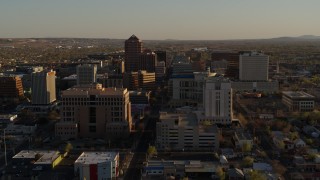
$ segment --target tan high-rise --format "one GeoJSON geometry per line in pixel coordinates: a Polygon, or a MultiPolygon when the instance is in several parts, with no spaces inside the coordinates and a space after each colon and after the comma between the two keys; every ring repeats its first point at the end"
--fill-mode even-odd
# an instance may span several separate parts
{"type": "Polygon", "coordinates": [[[131,104],[129,100],[129,92],[124,88],[103,88],[101,84],[91,84],[93,85],[77,86],[62,92],[61,97],[62,106],[61,107],[61,122],[56,124],[56,135],[64,139],[81,137],[88,138],[101,138],[106,139],[118,137],[124,137],[128,136],[131,130],[132,123],[131,112],[131,104]]]}

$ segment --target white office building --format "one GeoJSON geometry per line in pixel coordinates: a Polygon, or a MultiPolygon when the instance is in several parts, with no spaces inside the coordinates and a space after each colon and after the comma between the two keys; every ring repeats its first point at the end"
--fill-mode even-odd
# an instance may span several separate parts
{"type": "Polygon", "coordinates": [[[203,98],[204,104],[204,113],[202,112],[198,112],[198,119],[201,121],[209,121],[213,123],[223,124],[227,125],[231,123],[232,117],[232,93],[231,82],[227,79],[220,77],[214,77],[207,79],[204,88],[203,98]]]}
{"type": "Polygon", "coordinates": [[[192,112],[182,112],[176,113],[160,112],[160,116],[159,120],[156,125],[157,138],[156,140],[158,149],[167,150],[190,151],[196,151],[201,150],[206,151],[217,150],[219,147],[218,130],[216,125],[210,124],[203,122],[198,122],[196,114],[192,112]]]}

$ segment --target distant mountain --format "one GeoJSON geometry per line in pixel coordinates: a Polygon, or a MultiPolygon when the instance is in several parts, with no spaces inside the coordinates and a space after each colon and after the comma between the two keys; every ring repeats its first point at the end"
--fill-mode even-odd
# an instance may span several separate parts
{"type": "Polygon", "coordinates": [[[272,38],[268,40],[272,40],[287,41],[293,41],[308,40],[320,40],[320,36],[310,35],[301,35],[303,36],[293,37],[284,37],[272,38]]]}
{"type": "Polygon", "coordinates": [[[303,39],[320,39],[320,36],[310,35],[303,35],[296,38],[303,39]]]}

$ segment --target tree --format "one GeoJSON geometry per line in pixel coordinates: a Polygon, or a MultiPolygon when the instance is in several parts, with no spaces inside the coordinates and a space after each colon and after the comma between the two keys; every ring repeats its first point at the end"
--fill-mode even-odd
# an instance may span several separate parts
{"type": "Polygon", "coordinates": [[[68,142],[65,147],[65,152],[68,152],[69,153],[73,148],[72,144],[69,142],[68,142]]]}
{"type": "Polygon", "coordinates": [[[278,144],[278,148],[281,149],[285,149],[285,143],[282,141],[281,140],[278,144]]]}
{"type": "Polygon", "coordinates": [[[242,147],[242,151],[245,152],[250,152],[252,149],[252,145],[250,143],[246,142],[244,143],[243,143],[242,147]]]}
{"type": "Polygon", "coordinates": [[[289,135],[288,136],[290,140],[294,140],[299,138],[299,133],[297,132],[289,132],[289,135]]]}
{"type": "Polygon", "coordinates": [[[305,140],[308,145],[312,145],[313,144],[313,140],[309,138],[305,140]]]}
{"type": "Polygon", "coordinates": [[[254,159],[252,157],[248,156],[247,155],[244,159],[243,157],[242,164],[244,167],[249,167],[253,165],[254,159]]]}
{"type": "Polygon", "coordinates": [[[274,170],[275,170],[277,174],[281,174],[281,175],[285,174],[286,170],[287,171],[286,167],[284,167],[281,163],[280,164],[278,160],[274,160],[273,162],[272,160],[272,165],[274,170]]]}
{"type": "Polygon", "coordinates": [[[258,171],[254,170],[250,172],[249,173],[250,180],[267,180],[266,176],[258,171]]]}
{"type": "Polygon", "coordinates": [[[147,151],[147,155],[150,157],[152,157],[152,156],[157,154],[157,151],[155,146],[149,146],[147,151]]]}
{"type": "Polygon", "coordinates": [[[216,169],[216,174],[219,178],[220,180],[224,180],[225,178],[225,174],[222,168],[223,167],[218,166],[216,169]]]}

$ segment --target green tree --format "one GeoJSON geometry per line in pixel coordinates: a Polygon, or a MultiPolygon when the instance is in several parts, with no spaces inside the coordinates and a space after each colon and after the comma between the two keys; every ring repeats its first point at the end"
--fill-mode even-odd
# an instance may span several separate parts
{"type": "Polygon", "coordinates": [[[278,144],[278,148],[283,150],[284,148],[285,150],[285,143],[282,141],[281,140],[278,144]]]}
{"type": "Polygon", "coordinates": [[[72,144],[69,142],[68,142],[65,147],[65,152],[68,152],[69,153],[73,148],[72,144]]]}
{"type": "Polygon", "coordinates": [[[305,140],[308,145],[309,145],[313,144],[313,140],[309,138],[305,140]]]}
{"type": "Polygon", "coordinates": [[[253,165],[254,159],[252,157],[248,156],[247,155],[244,159],[243,157],[242,164],[244,167],[249,167],[253,165]]]}
{"type": "Polygon", "coordinates": [[[299,138],[299,133],[297,132],[289,132],[288,136],[290,140],[294,140],[299,138]]]}
{"type": "Polygon", "coordinates": [[[147,150],[147,154],[149,157],[153,157],[152,156],[157,154],[157,151],[155,146],[149,146],[147,150]]]}
{"type": "Polygon", "coordinates": [[[245,152],[250,152],[252,149],[252,145],[250,143],[246,142],[244,143],[243,143],[242,147],[242,151],[245,152]]]}
{"type": "Polygon", "coordinates": [[[267,180],[266,176],[258,171],[254,170],[250,172],[249,171],[249,176],[250,180],[267,180]]]}

